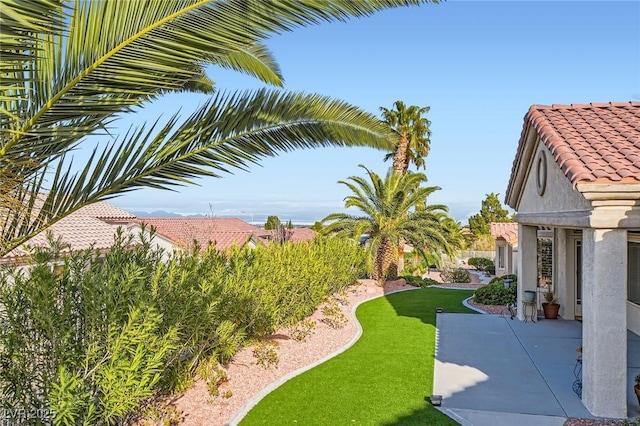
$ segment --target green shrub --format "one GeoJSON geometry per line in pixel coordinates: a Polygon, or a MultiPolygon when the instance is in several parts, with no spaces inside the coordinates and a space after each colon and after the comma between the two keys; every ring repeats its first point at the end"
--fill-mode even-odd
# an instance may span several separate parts
{"type": "Polygon", "coordinates": [[[423,278],[418,276],[410,275],[404,275],[399,278],[403,278],[407,284],[416,287],[425,288],[434,285],[440,284],[439,282],[431,278],[427,277],[423,278]]]}
{"type": "Polygon", "coordinates": [[[441,283],[436,280],[428,277],[424,277],[426,278],[423,278],[421,284],[420,282],[420,287],[425,288],[431,286],[440,284],[441,283]]]}
{"type": "Polygon", "coordinates": [[[90,250],[61,257],[62,244],[52,242],[52,248],[34,250],[28,274],[17,270],[3,270],[0,278],[0,408],[12,412],[51,412],[53,417],[42,421],[57,424],[125,424],[159,388],[167,393],[182,389],[193,383],[193,377],[203,364],[228,361],[248,340],[263,337],[280,327],[293,325],[312,313],[328,296],[352,284],[364,269],[365,259],[362,249],[346,240],[317,238],[307,243],[270,245],[252,250],[244,247],[222,253],[210,248],[201,253],[177,255],[163,263],[162,252],[153,250],[150,240],[134,245],[131,240],[120,235],[104,258],[90,250]],[[60,274],[52,272],[53,263],[62,265],[60,274]]]}
{"type": "Polygon", "coordinates": [[[303,342],[307,340],[313,333],[316,325],[316,322],[310,319],[306,319],[301,321],[297,324],[289,328],[290,337],[299,342],[303,342]]]}
{"type": "Polygon", "coordinates": [[[495,273],[495,267],[494,263],[491,259],[480,257],[476,257],[468,259],[468,264],[475,267],[479,271],[484,272],[495,273]]]}
{"type": "Polygon", "coordinates": [[[405,280],[406,284],[413,286],[419,287],[421,282],[422,282],[422,278],[420,276],[410,275],[402,275],[398,278],[401,278],[405,280]]]}
{"type": "Polygon", "coordinates": [[[510,288],[505,288],[502,281],[498,280],[485,286],[478,288],[474,295],[474,301],[481,304],[492,305],[504,305],[515,302],[517,295],[517,285],[513,284],[510,288]]]}
{"type": "Polygon", "coordinates": [[[256,360],[256,365],[259,365],[266,369],[273,367],[277,368],[279,363],[279,358],[277,354],[277,349],[279,348],[279,344],[275,341],[268,340],[264,340],[255,344],[252,352],[254,357],[256,360]]]}
{"type": "Polygon", "coordinates": [[[471,283],[471,277],[469,271],[463,268],[456,268],[446,267],[441,270],[441,277],[444,282],[449,283],[471,283]]]}
{"type": "Polygon", "coordinates": [[[506,274],[506,275],[495,277],[489,281],[489,285],[490,284],[497,282],[503,283],[505,279],[511,279],[514,285],[517,283],[518,278],[516,274],[506,274]]]}
{"type": "Polygon", "coordinates": [[[327,324],[332,328],[339,329],[343,327],[347,324],[348,320],[344,314],[339,304],[336,300],[332,299],[327,301],[327,302],[321,311],[324,316],[321,321],[327,324]]]}

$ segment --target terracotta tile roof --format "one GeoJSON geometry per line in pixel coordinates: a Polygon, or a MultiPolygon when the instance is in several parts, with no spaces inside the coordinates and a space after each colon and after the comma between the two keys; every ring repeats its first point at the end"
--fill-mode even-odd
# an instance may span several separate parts
{"type": "MultiPolygon", "coordinates": [[[[315,238],[316,232],[309,228],[293,228],[290,230],[286,230],[291,232],[291,235],[289,241],[294,242],[300,242],[310,240],[315,238]]],[[[276,231],[274,230],[264,231],[269,233],[269,238],[273,238],[276,231]]]]}
{"type": "Polygon", "coordinates": [[[315,238],[316,232],[309,228],[293,228],[293,233],[290,240],[292,242],[299,242],[304,241],[311,240],[315,238]]]}
{"type": "Polygon", "coordinates": [[[602,103],[542,106],[534,104],[525,116],[525,124],[520,141],[523,145],[529,123],[535,128],[544,144],[549,148],[556,162],[573,185],[589,182],[596,183],[636,183],[640,181],[640,102],[602,103]]]}
{"type": "Polygon", "coordinates": [[[492,222],[490,225],[490,233],[492,237],[496,238],[501,238],[505,240],[512,245],[516,245],[518,241],[518,223],[512,222],[505,223],[492,222]]]}
{"type": "Polygon", "coordinates": [[[129,221],[136,218],[134,215],[107,202],[103,201],[100,201],[84,207],[80,211],[85,216],[89,216],[101,219],[117,219],[129,221]]]}
{"type": "Polygon", "coordinates": [[[190,246],[195,239],[204,248],[210,242],[214,243],[216,248],[221,250],[236,245],[243,245],[252,236],[260,237],[267,235],[269,232],[236,218],[140,218],[135,220],[138,223],[154,227],[157,233],[182,246],[190,246]]]}
{"type": "Polygon", "coordinates": [[[96,249],[106,249],[112,246],[118,225],[109,223],[96,216],[98,215],[113,219],[132,221],[135,216],[106,202],[102,201],[82,208],[52,225],[48,230],[37,234],[26,243],[9,252],[3,259],[17,258],[29,254],[28,247],[47,246],[48,242],[47,235],[50,231],[55,239],[60,238],[64,243],[69,244],[73,250],[83,250],[92,247],[96,249]]]}

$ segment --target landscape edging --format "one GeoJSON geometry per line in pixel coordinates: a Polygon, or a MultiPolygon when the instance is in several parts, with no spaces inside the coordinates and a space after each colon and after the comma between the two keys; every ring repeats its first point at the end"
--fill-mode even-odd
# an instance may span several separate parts
{"type": "Polygon", "coordinates": [[[255,395],[248,400],[234,414],[224,426],[236,426],[254,406],[270,393],[291,379],[323,363],[347,350],[357,342],[361,336],[363,331],[362,327],[355,314],[356,309],[363,303],[395,293],[406,291],[418,290],[419,288],[411,288],[401,289],[393,291],[367,299],[362,300],[353,306],[350,313],[351,317],[355,322],[356,329],[356,333],[352,339],[343,347],[308,365],[293,371],[283,376],[262,389],[255,395]]]}

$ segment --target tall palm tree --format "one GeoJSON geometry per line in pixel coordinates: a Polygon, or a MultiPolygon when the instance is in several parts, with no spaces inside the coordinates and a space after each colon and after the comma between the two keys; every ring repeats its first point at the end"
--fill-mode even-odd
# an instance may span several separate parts
{"type": "Polygon", "coordinates": [[[282,86],[283,78],[275,59],[262,42],[269,36],[301,26],[367,15],[386,8],[430,2],[426,0],[283,0],[271,3],[260,0],[29,0],[0,0],[0,256],[6,253],[60,219],[87,204],[142,187],[173,189],[203,175],[217,177],[233,168],[246,169],[249,164],[284,151],[330,145],[347,146],[361,145],[389,150],[393,135],[372,115],[346,103],[317,95],[266,90],[235,92],[217,91],[204,70],[212,64],[249,74],[270,85],[282,86]],[[111,135],[112,124],[120,116],[168,92],[195,91],[212,96],[188,118],[172,117],[167,124],[142,124],[121,135],[111,135]],[[101,134],[111,142],[104,149],[95,149],[89,161],[74,173],[71,151],[87,143],[87,136],[101,134]]]}
{"type": "Polygon", "coordinates": [[[345,197],[345,208],[355,207],[360,210],[361,215],[353,215],[345,213],[334,213],[323,219],[323,223],[327,223],[323,233],[341,235],[356,239],[363,234],[368,234],[367,245],[373,256],[373,276],[380,286],[384,285],[386,278],[396,278],[396,264],[399,239],[405,240],[418,250],[427,250],[452,252],[453,248],[448,242],[442,224],[443,214],[447,212],[447,207],[442,205],[427,205],[426,201],[429,195],[441,188],[419,186],[427,180],[424,174],[418,173],[397,174],[390,169],[384,179],[374,172],[361,165],[366,170],[369,179],[357,176],[348,177],[349,181],[338,181],[350,189],[355,194],[345,197]]]}
{"type": "MultiPolygon", "coordinates": [[[[430,144],[430,121],[422,116],[429,111],[430,107],[420,107],[413,105],[407,107],[404,102],[399,100],[394,103],[394,109],[388,109],[384,107],[380,107],[384,121],[397,136],[396,143],[392,152],[385,156],[385,161],[392,158],[394,173],[403,174],[407,173],[410,163],[414,163],[417,169],[426,168],[425,157],[429,154],[430,144]]],[[[404,267],[404,250],[405,242],[401,239],[398,243],[399,250],[398,255],[398,271],[402,271],[404,267]]]]}
{"type": "Polygon", "coordinates": [[[413,163],[418,169],[427,167],[424,158],[428,155],[430,147],[430,137],[431,133],[429,127],[431,123],[424,115],[430,110],[430,107],[420,107],[413,105],[407,107],[403,101],[395,101],[393,109],[388,109],[384,107],[379,107],[382,112],[383,120],[397,136],[397,142],[393,149],[393,152],[388,154],[384,160],[393,159],[393,170],[397,173],[407,173],[410,164],[413,163]]]}

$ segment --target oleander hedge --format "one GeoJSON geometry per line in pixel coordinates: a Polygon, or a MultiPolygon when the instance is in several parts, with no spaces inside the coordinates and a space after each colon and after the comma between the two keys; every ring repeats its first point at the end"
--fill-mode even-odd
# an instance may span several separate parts
{"type": "Polygon", "coordinates": [[[63,245],[53,242],[51,248],[35,250],[27,270],[4,270],[0,276],[0,407],[7,412],[51,412],[51,418],[42,420],[55,424],[121,424],[131,420],[143,402],[160,392],[178,391],[190,385],[198,368],[228,361],[244,343],[271,333],[280,326],[292,324],[309,315],[329,295],[353,283],[365,272],[364,252],[349,240],[319,238],[307,243],[273,244],[255,249],[241,248],[223,253],[210,248],[200,253],[175,256],[166,261],[150,240],[131,248],[132,241],[119,234],[112,249],[104,257],[90,250],[62,256],[63,245]]]}

